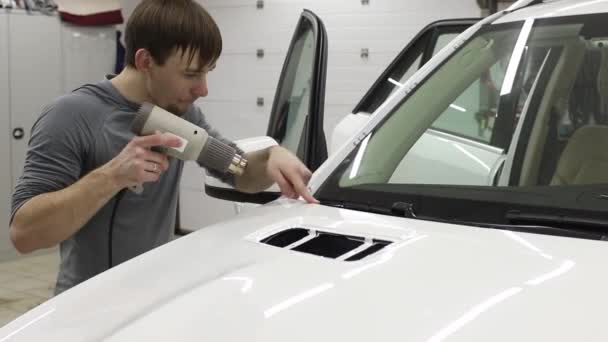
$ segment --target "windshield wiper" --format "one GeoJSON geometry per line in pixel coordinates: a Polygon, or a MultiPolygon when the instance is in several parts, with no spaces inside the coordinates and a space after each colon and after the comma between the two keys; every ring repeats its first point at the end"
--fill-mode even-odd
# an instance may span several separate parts
{"type": "Polygon", "coordinates": [[[558,236],[576,238],[595,240],[608,240],[608,236],[603,232],[598,232],[569,228],[556,227],[548,225],[511,224],[500,224],[479,222],[463,221],[453,220],[455,221],[445,221],[449,223],[475,226],[487,228],[529,233],[534,233],[546,235],[558,236]]]}
{"type": "Polygon", "coordinates": [[[390,209],[381,206],[377,206],[370,203],[363,203],[344,201],[326,200],[322,200],[321,204],[342,208],[369,212],[386,215],[417,219],[441,223],[454,224],[512,231],[532,233],[595,240],[608,240],[608,221],[581,218],[568,216],[533,214],[524,214],[518,211],[509,211],[505,217],[508,223],[495,223],[471,221],[467,220],[449,219],[417,215],[416,214],[411,203],[401,202],[397,202],[393,203],[390,209]]]}
{"type": "Polygon", "coordinates": [[[608,240],[608,221],[597,220],[565,216],[534,214],[523,214],[518,211],[511,211],[505,216],[509,223],[504,224],[496,223],[480,222],[452,219],[454,220],[423,217],[414,217],[420,219],[446,223],[472,226],[529,233],[585,239],[596,240],[608,240]]]}
{"type": "Polygon", "coordinates": [[[519,223],[546,224],[569,227],[573,226],[590,229],[608,230],[608,221],[606,220],[565,215],[546,214],[534,213],[525,213],[518,210],[507,211],[506,218],[510,223],[519,223]]]}
{"type": "Polygon", "coordinates": [[[391,210],[380,206],[376,206],[372,204],[368,203],[363,203],[346,201],[334,200],[327,200],[321,199],[320,202],[322,205],[326,205],[336,207],[361,211],[365,211],[375,213],[387,215],[392,215],[391,210]]]}

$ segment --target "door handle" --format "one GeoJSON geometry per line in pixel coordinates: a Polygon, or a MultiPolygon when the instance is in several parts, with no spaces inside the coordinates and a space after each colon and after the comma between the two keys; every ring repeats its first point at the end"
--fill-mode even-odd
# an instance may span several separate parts
{"type": "Polygon", "coordinates": [[[14,139],[19,140],[23,138],[24,136],[24,132],[23,128],[18,127],[20,128],[15,128],[13,131],[13,135],[14,139]]]}

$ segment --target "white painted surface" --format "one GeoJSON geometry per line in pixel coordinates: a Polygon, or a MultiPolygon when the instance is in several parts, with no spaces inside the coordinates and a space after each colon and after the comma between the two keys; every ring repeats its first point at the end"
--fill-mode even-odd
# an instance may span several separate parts
{"type": "Polygon", "coordinates": [[[116,61],[116,28],[112,26],[88,27],[77,26],[64,23],[61,26],[61,39],[62,65],[64,76],[63,92],[68,92],[87,83],[95,82],[103,79],[105,75],[113,72],[116,61]]]}
{"type": "Polygon", "coordinates": [[[608,334],[603,324],[608,297],[600,295],[608,286],[608,279],[599,260],[608,258],[607,242],[519,233],[406,219],[287,201],[282,201],[259,209],[177,240],[114,268],[46,302],[0,329],[0,341],[202,341],[446,341],[606,341],[608,334]],[[257,243],[261,237],[290,227],[308,227],[337,233],[391,239],[395,244],[367,258],[354,262],[339,261],[257,243]]]}

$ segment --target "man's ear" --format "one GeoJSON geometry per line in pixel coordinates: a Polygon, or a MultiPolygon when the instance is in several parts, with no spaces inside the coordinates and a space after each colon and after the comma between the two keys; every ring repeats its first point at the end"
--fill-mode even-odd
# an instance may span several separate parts
{"type": "Polygon", "coordinates": [[[152,56],[148,50],[141,48],[136,51],[135,56],[135,66],[137,70],[145,72],[149,71],[152,66],[153,62],[152,56]]]}

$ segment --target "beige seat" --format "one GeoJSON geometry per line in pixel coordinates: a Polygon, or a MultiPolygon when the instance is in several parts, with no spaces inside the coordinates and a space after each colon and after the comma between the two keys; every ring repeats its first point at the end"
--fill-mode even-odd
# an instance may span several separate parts
{"type": "Polygon", "coordinates": [[[570,138],[563,152],[557,165],[556,171],[551,181],[551,185],[572,185],[591,184],[608,183],[608,126],[598,125],[589,125],[578,128],[570,138]]]}

